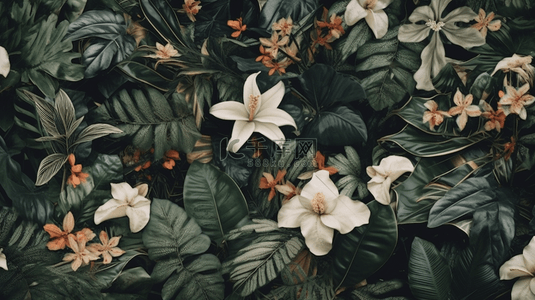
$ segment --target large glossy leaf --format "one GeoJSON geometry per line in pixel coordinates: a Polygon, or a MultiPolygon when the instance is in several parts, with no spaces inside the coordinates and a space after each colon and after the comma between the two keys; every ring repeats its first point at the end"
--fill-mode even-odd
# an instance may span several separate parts
{"type": "Polygon", "coordinates": [[[150,277],[158,282],[165,281],[162,291],[162,298],[167,299],[199,299],[212,300],[224,298],[224,290],[223,279],[219,271],[220,265],[218,258],[211,254],[203,254],[210,246],[210,238],[202,233],[201,228],[187,214],[185,210],[169,201],[160,199],[153,199],[151,206],[151,216],[149,222],[143,231],[143,243],[148,248],[149,258],[157,262],[150,277]]]}
{"type": "Polygon", "coordinates": [[[194,160],[189,169],[184,184],[184,204],[187,214],[195,219],[202,229],[204,234],[208,235],[211,239],[219,243],[223,240],[224,235],[234,228],[243,219],[248,217],[248,208],[245,198],[236,184],[230,177],[210,164],[204,164],[194,160]]]}
{"type": "Polygon", "coordinates": [[[406,151],[413,155],[421,157],[433,157],[446,155],[455,153],[474,145],[490,137],[485,132],[481,132],[468,137],[445,137],[427,134],[412,126],[408,125],[399,132],[392,135],[385,136],[378,141],[381,143],[388,142],[392,142],[399,146],[406,151]]]}
{"type": "Polygon", "coordinates": [[[336,49],[340,51],[340,55],[339,60],[342,63],[351,55],[357,51],[363,45],[372,38],[372,33],[368,25],[365,21],[357,23],[349,32],[346,38],[340,40],[340,42],[336,45],[336,49]]]}
{"type": "Polygon", "coordinates": [[[135,61],[129,61],[127,60],[117,65],[117,68],[123,72],[128,76],[138,81],[158,89],[162,91],[168,91],[171,79],[164,76],[157,72],[153,68],[135,61]]]}
{"type": "Polygon", "coordinates": [[[307,15],[312,12],[316,9],[318,5],[317,0],[297,0],[288,2],[284,0],[269,0],[263,7],[260,14],[258,22],[259,22],[259,28],[266,29],[264,30],[270,31],[273,23],[278,21],[282,18],[286,18],[290,17],[295,21],[303,19],[307,15]]]}
{"type": "Polygon", "coordinates": [[[371,211],[371,216],[368,224],[358,228],[345,235],[341,234],[336,237],[333,246],[331,253],[333,260],[333,279],[337,288],[343,286],[353,286],[358,283],[367,278],[378,270],[390,257],[397,243],[397,225],[394,213],[390,206],[385,206],[374,200],[367,205],[371,211]]]}
{"type": "Polygon", "coordinates": [[[420,67],[420,61],[419,54],[423,47],[420,43],[405,44],[400,42],[397,37],[399,27],[394,27],[387,32],[381,39],[373,39],[359,48],[358,47],[357,56],[356,72],[360,72],[359,76],[362,80],[361,82],[366,91],[370,105],[374,110],[378,111],[391,106],[399,102],[408,94],[412,94],[415,86],[415,82],[412,75],[420,67]]]}
{"type": "Polygon", "coordinates": [[[367,131],[366,126],[360,114],[346,106],[338,106],[318,113],[318,114],[309,124],[305,125],[303,132],[303,137],[311,138],[315,138],[318,143],[330,146],[340,146],[359,145],[367,140],[367,131]]]}
{"type": "Polygon", "coordinates": [[[409,285],[414,296],[420,300],[445,300],[450,299],[449,295],[451,280],[451,270],[446,260],[441,255],[433,244],[420,238],[416,237],[413,241],[409,260],[408,275],[409,285]]]}
{"type": "Polygon", "coordinates": [[[169,42],[176,44],[182,43],[182,35],[179,22],[173,8],[169,4],[166,0],[140,0],[140,6],[148,21],[160,35],[161,37],[169,42]]]}

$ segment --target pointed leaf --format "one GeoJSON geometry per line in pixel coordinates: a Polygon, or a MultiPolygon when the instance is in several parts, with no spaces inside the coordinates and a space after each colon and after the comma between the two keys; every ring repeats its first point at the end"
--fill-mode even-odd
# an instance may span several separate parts
{"type": "Polygon", "coordinates": [[[67,160],[67,155],[60,153],[57,153],[46,156],[41,162],[37,174],[36,186],[40,186],[46,184],[64,165],[67,160]]]}

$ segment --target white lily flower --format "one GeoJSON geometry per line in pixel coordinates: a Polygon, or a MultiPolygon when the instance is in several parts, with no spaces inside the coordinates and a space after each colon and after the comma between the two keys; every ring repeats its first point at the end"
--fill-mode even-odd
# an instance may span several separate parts
{"type": "Polygon", "coordinates": [[[359,21],[364,18],[377,39],[382,38],[386,33],[388,29],[388,17],[382,9],[386,8],[393,0],[351,0],[346,9],[344,17],[346,24],[350,26],[355,24],[359,21]]]}
{"type": "Polygon", "coordinates": [[[150,217],[150,200],[145,198],[148,192],[148,184],[143,184],[133,188],[128,183],[124,182],[117,184],[111,183],[111,193],[114,198],[108,201],[97,209],[94,216],[94,222],[97,225],[106,220],[128,216],[130,226],[130,230],[134,233],[138,232],[144,228],[148,222],[150,217]]]}
{"type": "Polygon", "coordinates": [[[0,46],[0,74],[4,76],[5,77],[7,77],[10,71],[10,65],[9,56],[7,51],[4,47],[0,46]]]}
{"type": "Polygon", "coordinates": [[[404,157],[392,155],[381,160],[379,166],[371,166],[367,167],[366,172],[371,178],[367,185],[368,189],[378,202],[384,205],[390,205],[390,185],[405,172],[414,172],[414,167],[410,160],[404,157]]]}
{"type": "Polygon", "coordinates": [[[519,277],[519,278],[514,284],[511,293],[511,300],[535,300],[535,294],[534,290],[535,284],[535,237],[533,237],[528,245],[523,249],[523,253],[513,257],[502,265],[499,270],[500,278],[502,280],[510,280],[519,277]]]}
{"type": "Polygon", "coordinates": [[[6,255],[3,252],[2,254],[3,248],[0,248],[0,268],[1,268],[7,271],[8,270],[7,261],[6,255]]]}
{"type": "Polygon", "coordinates": [[[244,84],[243,93],[244,103],[233,101],[228,101],[217,104],[211,107],[210,113],[218,118],[226,120],[235,120],[231,138],[227,150],[233,152],[237,152],[245,143],[254,131],[262,134],[282,147],[286,138],[278,126],[290,125],[297,129],[294,119],[285,111],[277,108],[283,99],[285,92],[285,88],[283,82],[281,81],[261,95],[259,89],[256,83],[256,78],[260,72],[249,76],[244,84]]]}
{"type": "Polygon", "coordinates": [[[338,230],[341,234],[346,234],[353,230],[354,228],[368,223],[371,214],[369,208],[363,203],[359,201],[355,201],[344,195],[340,195],[334,183],[329,177],[329,172],[325,170],[320,170],[313,174],[312,180],[304,186],[300,194],[295,196],[282,206],[278,214],[278,227],[295,228],[300,227],[302,233],[305,238],[305,243],[312,253],[318,256],[325,255],[331,250],[334,233],[334,229],[338,230]]]}

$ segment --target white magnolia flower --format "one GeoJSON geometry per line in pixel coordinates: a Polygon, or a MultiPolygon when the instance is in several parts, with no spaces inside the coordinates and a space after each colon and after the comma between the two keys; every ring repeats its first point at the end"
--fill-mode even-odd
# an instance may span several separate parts
{"type": "Polygon", "coordinates": [[[344,195],[340,195],[334,183],[329,177],[329,172],[325,170],[321,170],[313,174],[311,181],[304,186],[300,194],[295,196],[282,206],[278,214],[278,227],[295,228],[300,227],[307,246],[313,254],[320,256],[326,254],[331,250],[333,237],[335,229],[343,234],[347,234],[356,227],[369,223],[370,212],[369,208],[363,203],[359,201],[354,201],[344,195]]]}
{"type": "Polygon", "coordinates": [[[138,232],[145,227],[149,220],[150,216],[150,200],[145,198],[148,192],[148,184],[143,184],[133,188],[128,183],[124,182],[117,184],[111,183],[111,191],[113,198],[108,201],[97,209],[94,216],[94,222],[97,225],[106,220],[127,216],[129,217],[130,230],[135,233],[138,232]]]}
{"type": "Polygon", "coordinates": [[[390,189],[391,183],[401,176],[404,172],[412,172],[414,168],[410,160],[404,157],[392,155],[381,160],[379,166],[371,166],[367,167],[366,172],[371,178],[367,185],[368,189],[378,202],[384,205],[390,205],[390,189]]]}
{"type": "Polygon", "coordinates": [[[388,17],[383,10],[394,0],[351,0],[346,9],[344,17],[346,24],[350,26],[353,25],[364,18],[377,39],[382,38],[386,33],[388,29],[388,17]]]}
{"type": "Polygon", "coordinates": [[[226,120],[235,120],[231,139],[228,146],[228,150],[236,153],[247,140],[253,132],[259,132],[280,146],[284,145],[285,137],[278,126],[290,125],[297,129],[295,121],[287,112],[277,108],[283,99],[285,92],[285,88],[283,82],[281,81],[261,95],[259,89],[256,83],[256,78],[260,72],[249,76],[244,84],[243,93],[244,103],[233,101],[227,101],[219,103],[211,107],[210,113],[218,118],[226,120]]]}
{"type": "Polygon", "coordinates": [[[10,71],[10,63],[8,53],[6,49],[4,47],[0,46],[0,74],[4,76],[5,77],[7,77],[10,71]]]}
{"type": "Polygon", "coordinates": [[[499,270],[500,278],[502,280],[510,280],[519,277],[519,279],[514,283],[511,294],[512,300],[535,300],[535,237],[533,237],[528,245],[523,249],[523,253],[513,257],[502,265],[499,270]]]}
{"type": "Polygon", "coordinates": [[[6,255],[3,252],[2,254],[3,248],[0,248],[0,268],[5,269],[3,270],[8,270],[7,261],[6,255]]]}

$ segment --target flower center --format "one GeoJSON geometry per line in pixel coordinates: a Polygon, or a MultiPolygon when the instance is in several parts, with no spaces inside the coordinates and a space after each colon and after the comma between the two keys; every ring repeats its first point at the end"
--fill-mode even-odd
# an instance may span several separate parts
{"type": "Polygon", "coordinates": [[[439,31],[445,24],[445,23],[440,21],[437,23],[436,21],[429,19],[429,21],[425,23],[427,24],[425,25],[429,26],[432,30],[437,31],[439,31]]]}
{"type": "Polygon", "coordinates": [[[325,202],[325,197],[323,193],[319,192],[317,193],[316,193],[311,201],[311,203],[313,211],[320,215],[324,213],[325,211],[325,205],[324,200],[325,202]]]}
{"type": "Polygon", "coordinates": [[[377,0],[367,0],[364,5],[364,9],[373,9],[375,7],[377,0]]]}
{"type": "Polygon", "coordinates": [[[256,110],[257,109],[260,95],[254,96],[255,95],[250,95],[249,98],[250,102],[249,103],[249,121],[252,121],[254,117],[256,110]]]}

